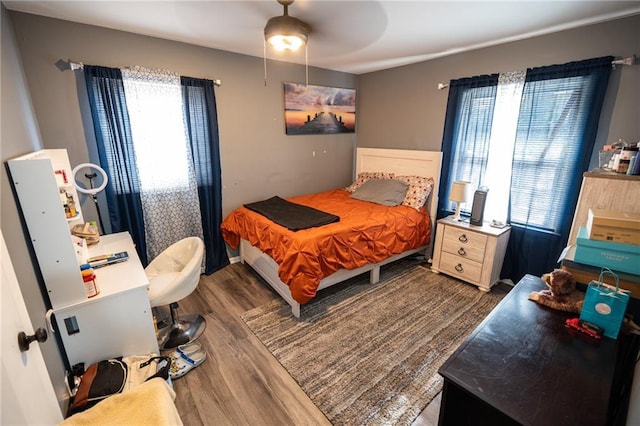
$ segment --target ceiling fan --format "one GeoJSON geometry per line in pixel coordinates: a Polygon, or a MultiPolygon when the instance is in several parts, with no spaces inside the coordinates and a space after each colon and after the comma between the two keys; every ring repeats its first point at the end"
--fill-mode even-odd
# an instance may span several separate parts
{"type": "Polygon", "coordinates": [[[295,0],[276,0],[284,7],[284,12],[282,16],[277,16],[269,19],[264,29],[265,40],[276,49],[280,51],[287,50],[296,50],[303,46],[306,46],[311,29],[311,26],[297,18],[293,17],[288,14],[288,8],[295,0]]]}
{"type": "Polygon", "coordinates": [[[265,86],[267,86],[267,67],[266,63],[267,59],[266,49],[267,43],[274,47],[277,51],[294,51],[304,46],[305,48],[305,82],[308,86],[308,58],[307,43],[309,34],[311,31],[311,26],[303,21],[288,14],[288,8],[295,0],[276,0],[283,6],[284,11],[282,16],[273,17],[267,21],[264,31],[265,42],[264,43],[264,76],[265,86]]]}

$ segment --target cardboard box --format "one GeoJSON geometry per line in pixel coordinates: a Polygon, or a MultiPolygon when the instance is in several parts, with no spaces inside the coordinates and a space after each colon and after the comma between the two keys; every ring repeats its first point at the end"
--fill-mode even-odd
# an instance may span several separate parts
{"type": "Polygon", "coordinates": [[[606,267],[614,271],[618,271],[625,272],[636,275],[640,275],[640,246],[631,244],[625,244],[589,239],[586,228],[580,227],[576,241],[576,246],[574,260],[577,262],[598,267],[606,267]]]}
{"type": "Polygon", "coordinates": [[[640,213],[625,212],[596,209],[589,209],[587,224],[587,235],[589,239],[613,242],[618,243],[640,245],[640,213]]]}

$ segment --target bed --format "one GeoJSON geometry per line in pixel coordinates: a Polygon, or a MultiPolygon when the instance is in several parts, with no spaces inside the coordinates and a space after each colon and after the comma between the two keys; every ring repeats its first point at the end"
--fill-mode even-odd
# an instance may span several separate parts
{"type": "Polygon", "coordinates": [[[408,177],[430,178],[432,188],[423,207],[417,208],[401,205],[389,207],[353,198],[352,193],[342,188],[286,199],[293,203],[314,208],[340,217],[339,221],[316,227],[294,231],[273,222],[245,205],[231,212],[224,220],[221,227],[224,239],[231,248],[239,248],[240,261],[252,267],[291,307],[293,315],[299,319],[301,306],[313,298],[318,291],[366,272],[370,273],[369,281],[373,284],[379,281],[381,266],[419,252],[424,252],[427,258],[432,252],[441,162],[441,152],[368,148],[357,148],[353,183],[362,185],[358,178],[370,173],[408,177]]]}

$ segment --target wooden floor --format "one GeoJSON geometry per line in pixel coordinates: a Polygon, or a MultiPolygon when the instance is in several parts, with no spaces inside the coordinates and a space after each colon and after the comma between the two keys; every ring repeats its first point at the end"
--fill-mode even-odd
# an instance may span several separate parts
{"type": "MultiPolygon", "coordinates": [[[[252,333],[240,318],[240,314],[279,297],[250,267],[237,262],[209,276],[203,275],[197,290],[181,302],[179,312],[202,314],[206,318],[207,328],[199,340],[208,355],[205,362],[185,376],[174,381],[177,408],[185,425],[235,425],[327,425],[331,424],[323,414],[310,400],[288,373],[252,333]]],[[[414,426],[437,425],[440,395],[414,421],[414,426]]]]}

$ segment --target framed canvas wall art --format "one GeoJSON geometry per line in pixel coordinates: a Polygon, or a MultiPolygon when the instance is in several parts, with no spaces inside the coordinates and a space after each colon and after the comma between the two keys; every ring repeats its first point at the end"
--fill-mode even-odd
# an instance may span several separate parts
{"type": "Polygon", "coordinates": [[[355,111],[356,103],[356,90],[352,89],[328,87],[324,86],[307,85],[298,83],[284,82],[285,120],[286,134],[293,135],[355,133],[356,117],[355,111]]]}

